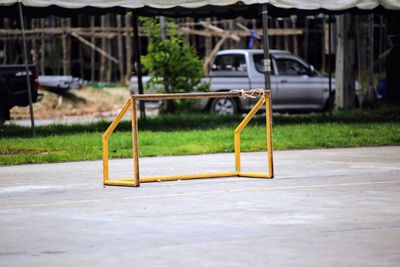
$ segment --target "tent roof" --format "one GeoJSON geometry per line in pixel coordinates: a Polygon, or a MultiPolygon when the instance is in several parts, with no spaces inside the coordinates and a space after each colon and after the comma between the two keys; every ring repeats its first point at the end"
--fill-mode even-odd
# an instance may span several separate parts
{"type": "Polygon", "coordinates": [[[330,13],[334,14],[348,12],[354,13],[375,12],[389,12],[400,11],[400,0],[243,0],[239,1],[235,0],[221,0],[217,1],[203,0],[95,0],[85,0],[87,1],[75,0],[64,1],[58,0],[0,0],[0,15],[5,16],[12,16],[17,15],[17,3],[20,2],[24,5],[24,13],[28,16],[39,17],[51,15],[68,16],[72,16],[78,14],[83,14],[125,13],[130,10],[134,10],[139,15],[145,16],[160,15],[172,17],[181,17],[185,16],[198,17],[208,17],[212,16],[221,17],[234,17],[241,16],[251,18],[260,14],[260,4],[268,4],[269,8],[269,14],[277,16],[284,16],[294,14],[301,14],[305,15],[321,13],[330,13]]]}

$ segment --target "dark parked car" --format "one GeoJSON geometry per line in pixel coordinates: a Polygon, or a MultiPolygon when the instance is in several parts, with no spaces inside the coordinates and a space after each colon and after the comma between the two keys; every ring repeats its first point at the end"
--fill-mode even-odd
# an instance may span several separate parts
{"type": "MultiPolygon", "coordinates": [[[[25,106],[29,105],[29,101],[28,92],[26,81],[26,73],[24,65],[0,65],[0,124],[4,123],[4,121],[10,119],[10,109],[15,106],[25,106]]],[[[33,102],[40,100],[38,92],[39,83],[38,82],[38,74],[35,66],[29,66],[29,76],[31,85],[32,97],[33,102]]]]}

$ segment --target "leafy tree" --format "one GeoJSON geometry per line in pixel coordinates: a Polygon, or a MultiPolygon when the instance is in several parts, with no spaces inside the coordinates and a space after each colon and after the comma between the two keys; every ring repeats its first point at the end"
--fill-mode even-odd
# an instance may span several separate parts
{"type": "MultiPolygon", "coordinates": [[[[168,93],[176,93],[189,92],[195,90],[204,90],[204,85],[200,84],[202,76],[202,69],[203,63],[189,43],[187,43],[181,34],[179,34],[177,24],[173,20],[167,19],[165,25],[167,36],[163,39],[161,35],[161,28],[158,17],[152,18],[142,18],[141,21],[147,34],[149,35],[148,54],[141,57],[145,71],[148,71],[151,78],[147,86],[154,86],[161,89],[161,92],[168,93]]],[[[167,101],[163,109],[168,113],[173,113],[176,109],[175,101],[167,101]]],[[[179,104],[178,107],[182,106],[181,102],[176,102],[179,104]]]]}

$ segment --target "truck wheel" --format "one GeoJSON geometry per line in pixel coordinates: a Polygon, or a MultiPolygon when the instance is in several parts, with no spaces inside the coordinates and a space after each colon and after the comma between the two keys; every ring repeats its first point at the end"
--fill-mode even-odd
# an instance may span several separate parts
{"type": "MultiPolygon", "coordinates": [[[[5,121],[10,119],[10,111],[7,104],[6,100],[3,101],[0,97],[0,126],[1,125],[3,125],[5,121]]],[[[0,96],[1,97],[3,97],[4,96],[0,96]]]]}
{"type": "Polygon", "coordinates": [[[210,109],[210,111],[220,115],[232,115],[236,113],[237,113],[237,104],[235,100],[231,98],[222,98],[218,99],[214,99],[211,104],[210,109]]]}
{"type": "Polygon", "coordinates": [[[325,103],[323,110],[325,112],[329,111],[330,109],[334,109],[335,105],[335,94],[333,93],[330,99],[328,98],[325,103]]]}
{"type": "Polygon", "coordinates": [[[2,102],[1,100],[0,103],[0,126],[2,126],[7,118],[7,115],[5,111],[5,106],[2,102]]]}

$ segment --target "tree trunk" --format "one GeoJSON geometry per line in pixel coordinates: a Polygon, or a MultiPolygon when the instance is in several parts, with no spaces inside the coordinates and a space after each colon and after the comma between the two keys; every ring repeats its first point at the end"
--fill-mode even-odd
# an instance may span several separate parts
{"type": "Polygon", "coordinates": [[[337,35],[336,58],[336,104],[338,108],[349,108],[353,107],[355,99],[355,60],[354,56],[355,40],[355,36],[353,19],[349,14],[337,16],[337,35]]]}
{"type": "MultiPolygon", "coordinates": [[[[175,113],[176,109],[175,100],[166,100],[166,113],[175,113]]],[[[164,85],[165,94],[166,93],[171,93],[171,87],[168,81],[165,80],[164,85]]]]}

